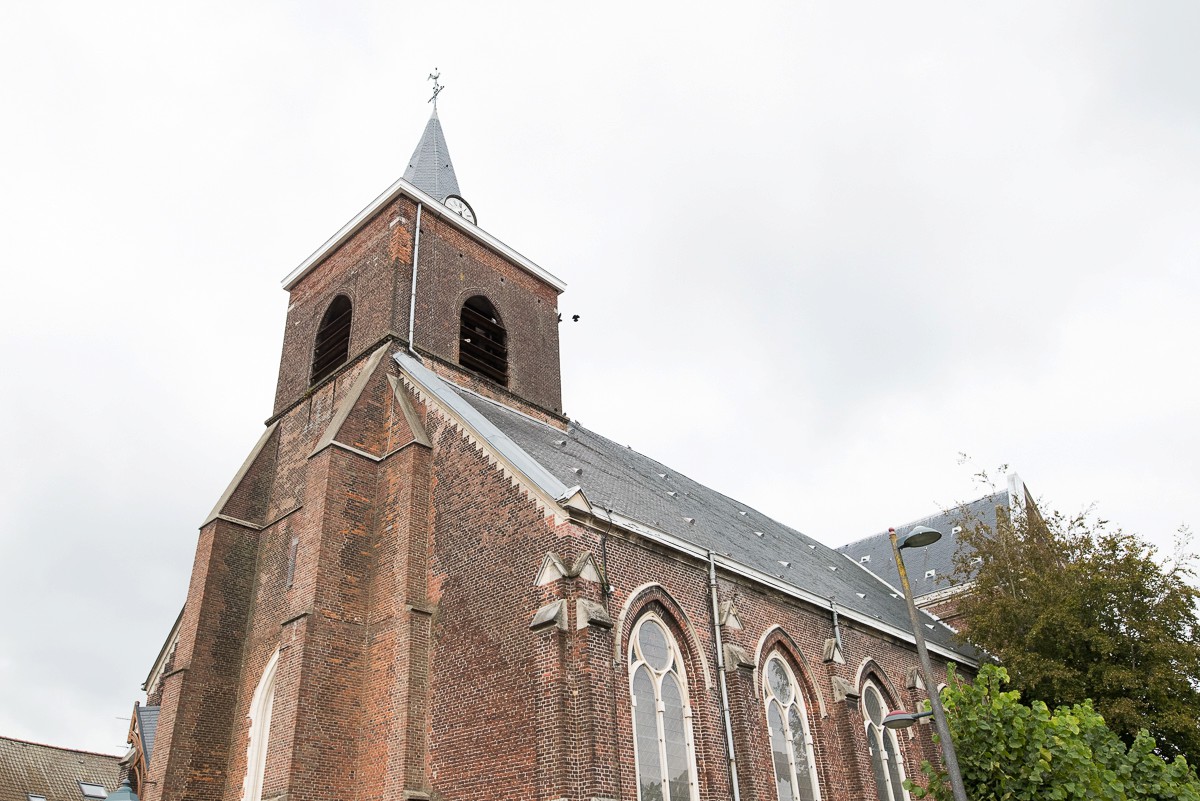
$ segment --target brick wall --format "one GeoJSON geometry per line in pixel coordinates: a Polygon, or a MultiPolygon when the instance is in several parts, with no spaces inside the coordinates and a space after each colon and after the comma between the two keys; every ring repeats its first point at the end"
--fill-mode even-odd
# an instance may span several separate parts
{"type": "MultiPolygon", "coordinates": [[[[267,497],[247,506],[244,492],[230,495],[240,509],[262,509],[259,531],[218,519],[203,530],[173,673],[163,681],[159,742],[150,780],[163,783],[146,798],[239,798],[246,765],[249,701],[273,652],[280,654],[263,798],[353,798],[544,799],[637,798],[628,666],[628,634],[641,615],[652,609],[670,628],[684,659],[701,799],[725,799],[731,795],[706,564],[627,534],[554,519],[446,416],[404,393],[431,445],[419,443],[387,378],[397,370],[390,358],[362,361],[287,412],[242,481],[246,486],[271,486],[267,497]],[[612,586],[579,573],[538,584],[535,579],[548,552],[570,566],[587,556],[612,586]],[[563,600],[563,623],[530,629],[535,612],[563,600]],[[342,404],[352,408],[336,432],[338,444],[313,453],[342,404]],[[580,619],[580,600],[606,609],[610,623],[580,619]],[[286,585],[291,540],[298,539],[293,584],[286,585]],[[372,370],[355,398],[346,394],[365,370],[372,370]]],[[[831,613],[723,573],[717,586],[721,602],[732,603],[742,627],[726,626],[721,636],[749,660],[727,668],[733,735],[743,799],[775,798],[760,670],[774,650],[784,655],[796,676],[808,711],[823,799],[873,798],[875,794],[857,692],[839,696],[834,677],[856,690],[871,675],[894,707],[914,708],[924,695],[906,685],[917,660],[913,647],[842,619],[845,665],[821,659],[826,639],[833,636],[831,613]]],[[[925,726],[901,738],[906,774],[918,778],[920,760],[934,755],[925,726]]]]}
{"type": "MultiPolygon", "coordinates": [[[[562,414],[558,331],[557,290],[426,210],[423,214],[417,289],[415,347],[453,367],[458,365],[459,317],[463,303],[473,295],[484,295],[492,302],[508,335],[509,381],[507,390],[463,371],[460,380],[477,390],[508,401],[515,396],[548,413],[562,414]]],[[[291,289],[275,404],[277,415],[302,398],[309,388],[312,354],[318,327],[330,303],[339,294],[349,297],[353,307],[349,358],[355,358],[388,336],[407,342],[416,204],[402,196],[378,211],[353,237],[329,254],[291,289]]]]}

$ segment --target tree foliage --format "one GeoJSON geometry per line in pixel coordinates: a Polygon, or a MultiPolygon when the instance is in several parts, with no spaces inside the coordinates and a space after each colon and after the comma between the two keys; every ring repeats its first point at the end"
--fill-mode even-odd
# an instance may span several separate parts
{"type": "Polygon", "coordinates": [[[968,640],[1001,660],[1025,701],[1042,701],[1051,708],[1081,704],[1088,699],[1127,745],[1136,745],[1140,730],[1148,731],[1163,758],[1186,755],[1195,763],[1200,756],[1200,628],[1197,624],[1197,590],[1189,583],[1194,577],[1184,539],[1171,559],[1160,561],[1155,547],[1085,515],[1042,514],[1029,502],[1028,512],[1013,519],[1001,514],[994,528],[969,520],[961,532],[957,569],[959,579],[970,578],[975,586],[960,602],[968,640]]]}
{"type": "MultiPolygon", "coordinates": [[[[1157,754],[1155,741],[1143,730],[1128,747],[1104,722],[1089,702],[1050,710],[1042,701],[1022,705],[1018,692],[1000,690],[1008,675],[1003,668],[987,664],[971,685],[952,679],[942,696],[967,795],[973,801],[1018,801],[1038,799],[1096,799],[1102,801],[1140,801],[1161,800],[1200,801],[1200,781],[1182,756],[1167,762],[1157,754]]],[[[949,801],[953,798],[947,776],[926,762],[921,766],[929,785],[925,788],[909,784],[913,797],[949,801]]]]}

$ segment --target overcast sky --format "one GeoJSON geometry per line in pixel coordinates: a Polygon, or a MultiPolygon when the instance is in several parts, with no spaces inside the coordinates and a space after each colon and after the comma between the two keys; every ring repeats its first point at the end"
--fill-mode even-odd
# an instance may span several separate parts
{"type": "Polygon", "coordinates": [[[1198,521],[1200,366],[1200,4],[1173,3],[747,3],[636,4],[207,2],[8,3],[0,33],[0,231],[4,244],[0,358],[8,374],[0,398],[0,734],[119,754],[138,689],[184,600],[199,525],[250,449],[271,409],[287,299],[278,281],[401,174],[429,114],[427,73],[441,68],[440,114],[463,193],[484,228],[567,282],[562,339],[565,411],[583,423],[835,546],[982,494],[971,471],[1008,462],[1051,506],[1074,512],[1096,502],[1101,515],[1168,547],[1179,524],[1198,521]]]}

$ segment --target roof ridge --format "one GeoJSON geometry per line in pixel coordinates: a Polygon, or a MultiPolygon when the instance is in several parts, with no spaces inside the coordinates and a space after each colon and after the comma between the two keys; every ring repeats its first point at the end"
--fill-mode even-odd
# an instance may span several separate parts
{"type": "Polygon", "coordinates": [[[0,735],[0,740],[24,745],[28,745],[62,751],[85,754],[104,757],[110,759],[119,760],[121,757],[117,755],[77,748],[54,745],[47,743],[0,735]]]}
{"type": "MultiPolygon", "coordinates": [[[[942,509],[938,512],[920,517],[900,524],[894,527],[897,531],[911,526],[920,525],[935,518],[946,515],[955,511],[999,496],[1008,494],[1008,490],[1001,490],[967,501],[960,501],[942,509]]],[[[876,532],[835,547],[834,550],[843,551],[864,543],[889,536],[886,529],[881,532],[876,532]]]]}

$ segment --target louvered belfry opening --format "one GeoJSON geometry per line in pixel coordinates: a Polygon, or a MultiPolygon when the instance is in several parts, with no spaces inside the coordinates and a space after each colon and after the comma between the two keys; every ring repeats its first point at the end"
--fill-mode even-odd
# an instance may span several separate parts
{"type": "Polygon", "coordinates": [[[323,318],[317,334],[314,350],[311,384],[315,385],[328,376],[348,360],[352,312],[351,302],[347,296],[339,295],[332,301],[323,318]]]}
{"type": "Polygon", "coordinates": [[[491,303],[484,296],[473,296],[463,304],[461,316],[459,361],[461,365],[494,381],[503,386],[508,386],[508,379],[506,333],[491,303]]]}

